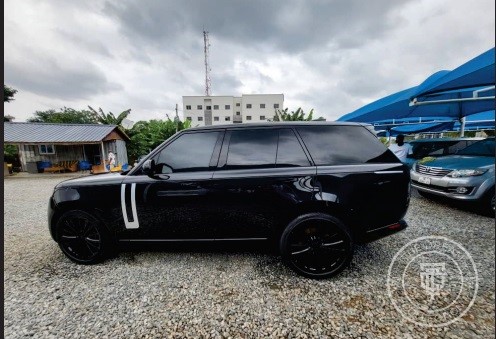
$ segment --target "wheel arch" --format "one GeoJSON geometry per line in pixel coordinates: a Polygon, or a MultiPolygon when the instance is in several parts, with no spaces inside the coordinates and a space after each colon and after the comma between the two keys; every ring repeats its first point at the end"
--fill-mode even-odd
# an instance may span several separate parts
{"type": "Polygon", "coordinates": [[[292,207],[290,213],[288,213],[278,226],[274,235],[276,239],[279,239],[287,226],[295,219],[302,215],[313,213],[321,213],[329,215],[338,219],[349,228],[353,236],[358,231],[354,224],[350,211],[348,211],[338,203],[323,201],[312,201],[308,202],[303,202],[292,207]]]}

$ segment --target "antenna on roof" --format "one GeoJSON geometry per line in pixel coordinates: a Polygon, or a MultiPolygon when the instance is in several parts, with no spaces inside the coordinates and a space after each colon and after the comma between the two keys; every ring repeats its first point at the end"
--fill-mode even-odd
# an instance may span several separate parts
{"type": "Polygon", "coordinates": [[[205,94],[206,96],[210,96],[211,92],[211,86],[210,71],[211,71],[209,63],[209,50],[210,44],[208,34],[208,30],[207,32],[204,28],[203,32],[204,40],[204,47],[205,67],[205,94]]]}

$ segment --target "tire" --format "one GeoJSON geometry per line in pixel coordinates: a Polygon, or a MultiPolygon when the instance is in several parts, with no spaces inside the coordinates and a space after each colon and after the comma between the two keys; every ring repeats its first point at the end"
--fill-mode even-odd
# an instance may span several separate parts
{"type": "Polygon", "coordinates": [[[315,279],[329,278],[338,274],[348,266],[353,256],[353,239],[349,230],[339,219],[323,213],[309,213],[301,216],[292,221],[282,233],[280,241],[280,251],[283,258],[287,265],[297,273],[303,276],[315,279]]]}
{"type": "Polygon", "coordinates": [[[86,212],[77,210],[67,212],[60,217],[56,226],[57,241],[63,253],[72,261],[79,264],[83,264],[87,265],[96,264],[102,261],[108,257],[112,251],[113,245],[112,238],[106,228],[100,221],[90,214],[86,212]]]}
{"type": "Polygon", "coordinates": [[[493,187],[487,191],[481,199],[480,208],[480,213],[486,216],[493,217],[494,219],[495,215],[495,188],[493,187]]]}

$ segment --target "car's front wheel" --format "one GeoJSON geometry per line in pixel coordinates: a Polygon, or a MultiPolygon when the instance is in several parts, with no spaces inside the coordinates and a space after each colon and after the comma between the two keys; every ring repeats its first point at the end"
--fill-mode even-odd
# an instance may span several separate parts
{"type": "Polygon", "coordinates": [[[102,223],[89,213],[83,211],[76,210],[67,212],[60,217],[57,223],[57,241],[64,254],[71,260],[79,264],[95,264],[100,262],[108,256],[112,245],[111,238],[107,230],[102,223]]]}
{"type": "Polygon", "coordinates": [[[481,199],[480,208],[480,212],[486,216],[495,217],[496,210],[495,205],[495,187],[493,187],[487,191],[481,199]]]}
{"type": "Polygon", "coordinates": [[[295,272],[304,276],[317,279],[331,277],[338,274],[350,263],[353,253],[353,240],[349,229],[338,219],[329,215],[321,213],[310,213],[299,217],[292,221],[286,228],[282,234],[280,241],[280,250],[284,260],[295,272]]]}

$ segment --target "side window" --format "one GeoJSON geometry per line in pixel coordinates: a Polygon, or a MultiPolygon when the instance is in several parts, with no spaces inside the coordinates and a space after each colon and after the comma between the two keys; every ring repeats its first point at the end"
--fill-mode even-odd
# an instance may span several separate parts
{"type": "Polygon", "coordinates": [[[365,128],[361,126],[357,126],[335,125],[336,126],[314,126],[298,127],[297,130],[301,136],[313,159],[317,165],[340,165],[370,163],[383,163],[391,162],[395,163],[399,161],[376,137],[365,128]]]}
{"type": "Polygon", "coordinates": [[[454,154],[460,150],[466,147],[467,145],[467,141],[463,140],[455,143],[449,146],[447,155],[448,154],[454,154]]]}
{"type": "Polygon", "coordinates": [[[276,167],[292,167],[309,166],[311,165],[300,144],[294,132],[290,129],[280,129],[279,132],[279,139],[277,152],[276,167]]]}
{"type": "Polygon", "coordinates": [[[220,132],[216,131],[214,132],[192,133],[183,134],[165,148],[154,158],[156,165],[155,172],[164,174],[177,172],[198,171],[208,170],[210,162],[218,136],[220,132]]]}
{"type": "Polygon", "coordinates": [[[233,130],[231,135],[227,158],[227,169],[261,168],[271,168],[275,167],[276,159],[278,136],[277,130],[271,129],[254,129],[250,130],[233,130]]]}

